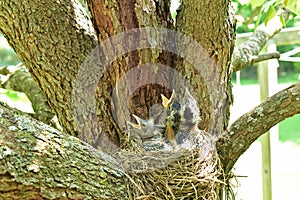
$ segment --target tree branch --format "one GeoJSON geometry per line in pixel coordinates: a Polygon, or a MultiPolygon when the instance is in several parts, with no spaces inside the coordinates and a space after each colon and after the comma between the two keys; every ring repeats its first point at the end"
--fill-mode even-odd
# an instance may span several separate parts
{"type": "Polygon", "coordinates": [[[45,96],[42,92],[38,85],[33,79],[31,75],[25,67],[26,66],[20,66],[22,67],[18,69],[10,75],[8,79],[4,84],[4,88],[22,92],[26,94],[29,100],[31,101],[33,109],[35,113],[33,117],[45,123],[49,124],[51,119],[55,116],[54,115],[51,110],[47,103],[47,100],[45,96]]]}
{"type": "Polygon", "coordinates": [[[273,52],[271,53],[263,54],[255,56],[252,56],[251,59],[251,64],[256,63],[267,60],[277,58],[275,59],[279,59],[280,57],[280,53],[278,52],[273,52]]]}
{"type": "Polygon", "coordinates": [[[61,133],[51,127],[19,113],[8,108],[4,104],[0,103],[0,116],[1,114],[0,133],[0,199],[127,199],[127,189],[125,185],[125,176],[118,168],[114,159],[107,155],[92,148],[92,147],[76,138],[61,133]]]}
{"type": "Polygon", "coordinates": [[[285,89],[270,97],[259,105],[247,113],[242,116],[233,123],[224,134],[218,143],[218,150],[222,159],[226,172],[229,172],[238,158],[243,154],[256,139],[267,131],[272,127],[281,121],[298,113],[300,113],[300,82],[285,89]]]}
{"type": "MultiPolygon", "coordinates": [[[[280,16],[277,15],[272,19],[265,25],[264,23],[259,26],[258,27],[256,32],[251,36],[248,39],[245,43],[238,47],[235,47],[233,54],[232,61],[233,72],[235,72],[245,68],[249,66],[252,62],[252,57],[258,55],[265,45],[266,45],[267,41],[279,32],[280,32],[283,26],[280,20],[280,16]]],[[[284,18],[285,22],[288,18],[290,14],[288,10],[284,9],[282,9],[282,14],[284,18]]]]}

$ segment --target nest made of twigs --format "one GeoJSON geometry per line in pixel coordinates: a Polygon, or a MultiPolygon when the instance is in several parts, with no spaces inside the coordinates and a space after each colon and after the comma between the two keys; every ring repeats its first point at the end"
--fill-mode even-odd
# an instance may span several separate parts
{"type": "Polygon", "coordinates": [[[208,134],[201,134],[201,139],[192,139],[197,142],[187,148],[184,146],[179,146],[171,150],[169,149],[146,151],[138,145],[134,145],[127,149],[118,154],[118,159],[122,168],[128,177],[128,194],[130,199],[198,199],[213,200],[218,199],[219,192],[226,184],[220,160],[215,148],[215,140],[208,134]]]}

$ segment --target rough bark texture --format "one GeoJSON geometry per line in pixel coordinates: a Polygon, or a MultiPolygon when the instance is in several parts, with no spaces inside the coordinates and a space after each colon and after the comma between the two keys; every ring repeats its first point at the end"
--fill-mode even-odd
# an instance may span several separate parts
{"type": "MultiPolygon", "coordinates": [[[[160,85],[155,85],[148,74],[154,71],[150,69],[142,70],[141,67],[144,64],[160,63],[171,67],[171,53],[163,51],[162,49],[148,49],[136,48],[143,46],[143,41],[151,46],[151,41],[145,41],[140,32],[138,30],[131,32],[132,36],[129,35],[127,41],[123,41],[120,46],[118,43],[108,42],[114,49],[114,45],[119,45],[120,49],[115,49],[113,62],[109,65],[104,67],[104,74],[99,81],[99,85],[96,92],[96,101],[99,102],[97,113],[98,120],[100,123],[101,131],[93,131],[92,134],[95,142],[95,146],[105,146],[107,142],[104,138],[103,134],[107,134],[111,142],[118,144],[123,135],[126,130],[126,120],[130,120],[132,114],[137,115],[144,119],[149,118],[149,108],[156,104],[160,104],[160,94],[163,93],[169,97],[171,91],[167,88],[160,85]],[[133,69],[134,68],[133,76],[128,78],[125,81],[119,80],[125,77],[126,73],[133,69]],[[112,93],[116,91],[116,95],[112,99],[112,93]],[[141,86],[136,88],[136,84],[141,86]],[[142,81],[145,84],[141,85],[142,81]],[[111,104],[106,103],[111,102],[111,104]]],[[[169,10],[170,1],[155,1],[151,0],[147,1],[137,0],[106,1],[102,0],[89,0],[88,4],[91,10],[93,22],[100,44],[115,36],[117,41],[122,39],[122,37],[118,38],[118,34],[138,28],[143,27],[157,27],[172,28],[172,21],[169,10]]],[[[108,50],[111,46],[104,48],[106,57],[112,56],[108,50]]],[[[156,75],[161,71],[155,71],[156,75]]],[[[86,127],[90,127],[87,123],[86,127]]]]}
{"type": "MultiPolygon", "coordinates": [[[[97,146],[107,142],[106,138],[116,144],[122,135],[118,128],[124,128],[125,119],[131,116],[124,116],[124,109],[116,103],[130,101],[129,110],[138,115],[145,118],[149,113],[148,109],[154,104],[159,102],[161,92],[168,96],[171,91],[165,88],[153,90],[147,85],[132,94],[124,92],[117,99],[113,99],[114,107],[109,103],[111,99],[110,95],[120,77],[131,68],[146,63],[161,63],[173,67],[182,72],[193,87],[201,108],[203,122],[199,127],[217,135],[223,132],[227,124],[231,99],[229,64],[234,42],[234,29],[228,1],[211,3],[205,1],[198,3],[191,1],[185,1],[178,14],[177,23],[177,30],[192,37],[205,49],[212,60],[211,66],[201,66],[201,75],[185,62],[183,66],[179,63],[175,66],[171,66],[171,54],[158,49],[147,49],[130,52],[123,58],[117,59],[99,81],[100,84],[95,94],[97,102],[96,110],[91,113],[88,109],[75,113],[76,119],[74,120],[71,106],[72,84],[76,78],[80,63],[92,48],[95,43],[92,31],[88,27],[79,27],[76,20],[85,16],[73,10],[77,10],[73,1],[65,1],[61,3],[53,2],[47,4],[43,1],[25,2],[4,1],[1,7],[1,31],[4,32],[9,41],[33,75],[48,98],[51,107],[57,115],[60,122],[65,131],[74,135],[78,135],[85,140],[97,146]],[[111,115],[112,109],[121,120],[117,119],[119,127],[111,115]],[[22,13],[17,16],[9,14],[14,12],[22,13]],[[200,17],[210,14],[204,19],[200,17]],[[13,20],[15,16],[21,20],[13,20]]],[[[117,33],[138,27],[153,26],[172,28],[172,22],[168,9],[169,1],[90,1],[88,5],[93,6],[92,14],[100,42],[117,33]]],[[[85,91],[92,83],[87,76],[81,83],[86,86],[85,91]]],[[[140,81],[147,78],[147,71],[136,75],[141,77],[140,81]]],[[[83,98],[79,108],[85,108],[89,107],[83,98]]],[[[127,84],[138,84],[139,81],[126,83],[127,84]]],[[[89,24],[87,19],[83,19],[84,23],[89,24]]]]}
{"type": "Polygon", "coordinates": [[[46,1],[42,0],[30,1],[1,0],[0,9],[0,30],[5,36],[18,55],[20,60],[24,63],[46,96],[50,106],[57,116],[65,132],[74,135],[78,135],[76,128],[79,125],[74,123],[71,103],[72,85],[77,73],[78,69],[88,53],[95,47],[97,40],[94,34],[92,26],[88,18],[80,9],[79,4],[74,1],[46,1]]]}
{"type": "MultiPolygon", "coordinates": [[[[231,93],[231,86],[230,79],[231,73],[229,68],[235,40],[235,28],[232,10],[229,1],[198,1],[188,0],[182,2],[178,12],[176,30],[177,30],[192,37],[196,41],[205,49],[211,61],[199,66],[191,66],[187,61],[183,61],[184,70],[179,62],[176,66],[178,70],[182,71],[189,80],[197,97],[202,114],[202,122],[199,128],[204,129],[213,134],[218,135],[226,129],[229,118],[229,107],[232,102],[231,93]]],[[[206,56],[200,54],[197,52],[190,52],[193,56],[197,57],[206,56]]]]}
{"type": "Polygon", "coordinates": [[[266,132],[272,127],[281,121],[298,113],[300,113],[300,83],[297,83],[270,97],[259,105],[247,113],[242,116],[232,124],[224,134],[224,141],[220,140],[219,145],[219,152],[222,158],[223,162],[226,167],[226,172],[229,172],[232,168],[237,159],[242,155],[257,138],[266,132]]]}
{"type": "Polygon", "coordinates": [[[10,109],[0,102],[0,171],[0,199],[127,199],[127,193],[125,183],[125,176],[118,168],[118,164],[109,156],[95,149],[77,138],[61,133],[51,127],[10,109]]]}

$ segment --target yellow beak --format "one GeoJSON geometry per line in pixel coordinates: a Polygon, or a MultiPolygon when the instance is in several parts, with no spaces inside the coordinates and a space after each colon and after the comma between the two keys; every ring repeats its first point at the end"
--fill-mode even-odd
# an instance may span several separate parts
{"type": "Polygon", "coordinates": [[[166,97],[162,94],[161,93],[162,100],[162,104],[165,109],[168,109],[169,103],[170,103],[168,98],[166,97]]]}
{"type": "Polygon", "coordinates": [[[162,100],[162,104],[165,109],[168,109],[170,105],[174,98],[175,94],[175,90],[173,89],[171,97],[169,99],[162,94],[161,93],[162,100]]]}

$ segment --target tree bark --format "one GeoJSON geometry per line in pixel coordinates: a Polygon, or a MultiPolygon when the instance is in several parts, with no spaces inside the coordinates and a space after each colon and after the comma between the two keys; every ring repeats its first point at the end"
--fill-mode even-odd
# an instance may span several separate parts
{"type": "MultiPolygon", "coordinates": [[[[117,41],[121,40],[121,44],[117,43],[113,44],[121,47],[115,51],[113,62],[105,68],[105,72],[99,81],[96,93],[96,100],[99,104],[97,111],[98,120],[100,123],[102,133],[109,133],[109,139],[118,145],[118,140],[126,134],[127,126],[126,120],[130,121],[132,113],[142,118],[146,119],[151,117],[149,110],[153,105],[161,104],[161,99],[160,94],[165,94],[167,97],[171,95],[170,85],[164,85],[154,84],[159,82],[151,77],[159,76],[163,72],[165,77],[171,76],[162,70],[153,70],[155,63],[159,63],[167,66],[171,66],[171,53],[158,48],[142,48],[145,42],[150,47],[152,41],[145,39],[142,29],[137,28],[150,27],[157,27],[173,29],[172,19],[169,10],[170,0],[164,0],[156,1],[152,0],[148,1],[134,0],[109,1],[99,0],[89,0],[88,4],[92,14],[93,23],[100,43],[102,44],[110,40],[109,45],[113,42],[112,37],[115,36],[117,41]],[[124,34],[128,39],[122,41],[122,36],[117,34],[124,34]],[[125,77],[132,72],[133,76],[125,77]],[[143,67],[144,64],[150,64],[146,67],[143,67]],[[112,93],[117,95],[112,97],[112,93]],[[141,86],[136,88],[137,84],[141,86]],[[112,102],[110,105],[106,102],[112,102]],[[126,53],[120,53],[117,51],[124,52],[126,53]],[[155,75],[148,75],[153,73],[155,75]]],[[[104,142],[102,134],[93,134],[96,146],[102,146],[100,139],[104,142]]],[[[107,57],[112,56],[105,47],[107,57]]]]}
{"type": "Polygon", "coordinates": [[[108,155],[96,150],[86,143],[77,138],[63,134],[49,126],[11,109],[0,103],[0,111],[1,119],[0,128],[1,132],[0,137],[0,198],[3,199],[127,199],[127,189],[125,185],[126,180],[124,174],[118,167],[118,163],[108,155]]]}
{"type": "Polygon", "coordinates": [[[8,79],[3,85],[4,88],[25,93],[28,98],[30,101],[33,109],[35,113],[36,114],[32,115],[34,118],[47,124],[50,124],[51,119],[55,116],[54,115],[47,103],[47,99],[46,98],[37,84],[33,79],[31,75],[25,66],[21,65],[21,67],[11,74],[8,79]]]}
{"type": "MultiPolygon", "coordinates": [[[[11,44],[35,78],[48,99],[49,104],[57,116],[65,132],[78,136],[96,146],[104,146],[98,143],[109,143],[117,144],[122,136],[120,128],[124,131],[125,119],[129,119],[117,103],[130,101],[129,110],[133,113],[145,118],[148,114],[148,108],[159,101],[161,92],[168,96],[172,92],[166,88],[158,89],[154,93],[149,89],[149,85],[132,94],[130,99],[128,92],[123,92],[117,99],[113,99],[113,108],[109,102],[112,99],[110,95],[115,86],[118,79],[131,68],[144,63],[155,63],[159,62],[175,68],[183,74],[194,89],[201,108],[203,122],[199,127],[217,135],[225,130],[229,116],[229,107],[231,100],[229,64],[234,42],[234,27],[229,7],[229,1],[212,3],[204,2],[197,4],[192,1],[186,1],[182,6],[177,19],[177,30],[191,36],[202,45],[212,59],[212,66],[201,66],[202,76],[185,62],[183,69],[180,64],[171,65],[171,54],[160,50],[147,49],[130,52],[126,59],[116,60],[99,81],[95,96],[97,101],[96,111],[91,112],[87,109],[78,111],[73,109],[71,99],[74,89],[73,85],[76,75],[85,55],[89,53],[96,43],[91,27],[81,27],[75,26],[78,18],[82,19],[86,24],[90,24],[83,14],[78,12],[77,5],[71,1],[64,1],[62,6],[55,1],[45,5],[43,1],[25,2],[4,1],[1,7],[1,31],[5,33],[11,44]],[[206,13],[212,13],[204,19],[200,16],[206,13]],[[15,11],[22,14],[16,16],[9,14],[15,11]],[[111,111],[115,112],[118,119],[113,119],[111,111]],[[32,9],[24,12],[20,11],[23,7],[32,9]],[[217,7],[222,14],[215,15],[217,7]],[[187,23],[196,28],[193,29],[187,28],[187,23]],[[20,18],[20,20],[14,20],[14,16],[20,18]],[[223,29],[224,23],[228,29],[223,29]],[[14,42],[21,38],[20,42],[14,42]],[[197,20],[192,19],[195,15],[197,20]],[[45,33],[40,32],[47,29],[45,33]],[[212,29],[217,31],[211,32],[212,29]]],[[[169,1],[153,1],[149,2],[139,1],[125,2],[92,1],[88,4],[93,6],[92,14],[100,42],[117,33],[138,27],[147,26],[157,26],[172,28],[172,22],[168,9],[169,1]]],[[[82,80],[85,90],[94,83],[87,77],[82,80]]],[[[81,99],[80,109],[91,107],[85,99],[81,99]]],[[[142,73],[143,80],[148,76],[142,73]]],[[[139,84],[132,82],[127,84],[139,84]]],[[[76,96],[82,90],[78,90],[76,96]]]]}
{"type": "MultiPolygon", "coordinates": [[[[225,130],[228,124],[229,116],[229,108],[232,101],[231,85],[230,81],[231,79],[230,62],[235,40],[235,28],[233,12],[229,1],[200,1],[189,0],[185,1],[182,1],[176,20],[176,30],[181,32],[190,36],[203,47],[211,60],[211,61],[200,66],[191,66],[187,61],[183,61],[184,70],[179,62],[176,67],[178,70],[183,71],[183,73],[188,79],[193,88],[198,101],[202,116],[201,115],[202,121],[199,127],[215,135],[218,135],[225,130]]],[[[192,52],[191,54],[196,57],[206,56],[200,54],[197,52],[192,52]]]]}
{"type": "Polygon", "coordinates": [[[5,36],[12,47],[13,47],[20,59],[29,70],[32,75],[45,95],[52,110],[57,116],[59,121],[65,132],[78,137],[77,127],[80,126],[74,122],[73,115],[74,115],[71,103],[71,99],[74,81],[81,64],[92,49],[96,46],[97,42],[93,28],[89,19],[80,8],[80,5],[74,1],[69,0],[63,1],[42,1],[44,0],[28,1],[2,0],[0,7],[0,30],[5,36]]]}
{"type": "MultiPolygon", "coordinates": [[[[112,149],[118,146],[126,128],[126,120],[130,120],[130,112],[144,118],[149,117],[149,108],[160,101],[160,94],[170,95],[169,85],[151,87],[149,76],[150,68],[140,66],[146,63],[159,63],[169,66],[179,72],[191,87],[200,107],[202,121],[198,126],[219,137],[218,147],[224,169],[227,174],[237,159],[257,137],[283,119],[299,112],[299,84],[293,86],[271,98],[238,120],[227,130],[229,115],[229,107],[232,102],[230,79],[232,71],[230,64],[235,38],[233,18],[229,1],[183,1],[179,10],[174,28],[168,8],[169,1],[144,0],[118,1],[89,0],[95,31],[92,27],[90,20],[73,0],[55,1],[31,0],[33,1],[0,0],[0,29],[35,79],[44,93],[50,106],[57,116],[65,133],[77,136],[95,146],[105,146],[112,149]],[[134,34],[121,46],[126,53],[121,55],[106,66],[102,63],[97,63],[100,58],[87,57],[94,48],[96,55],[109,56],[110,52],[104,52],[103,45],[95,49],[98,41],[103,44],[111,38],[125,31],[129,32],[145,26],[151,26],[173,29],[191,37],[204,49],[210,60],[196,67],[184,59],[196,59],[204,55],[193,52],[194,48],[180,49],[182,44],[175,44],[178,51],[186,51],[186,57],[181,58],[161,49],[151,49],[153,41],[141,40],[142,33],[134,34]],[[125,89],[112,98],[111,94],[117,88],[129,88],[133,85],[138,85],[144,81],[148,84],[131,91],[125,89]],[[139,79],[120,81],[124,75],[139,66],[133,75],[139,79]],[[141,46],[144,42],[148,48],[132,50],[134,45],[141,46]],[[82,74],[78,77],[79,72],[87,72],[82,74]]],[[[126,198],[125,178],[114,160],[102,152],[98,152],[75,138],[64,135],[37,122],[11,113],[1,106],[0,115],[4,118],[0,122],[0,150],[0,170],[3,183],[0,187],[4,195],[17,191],[20,196],[30,190],[33,197],[50,198],[61,198],[122,199],[126,198]],[[6,187],[10,183],[14,183],[6,187]]],[[[165,78],[171,75],[166,71],[165,78]]],[[[119,48],[114,49],[118,54],[119,48]]]]}

